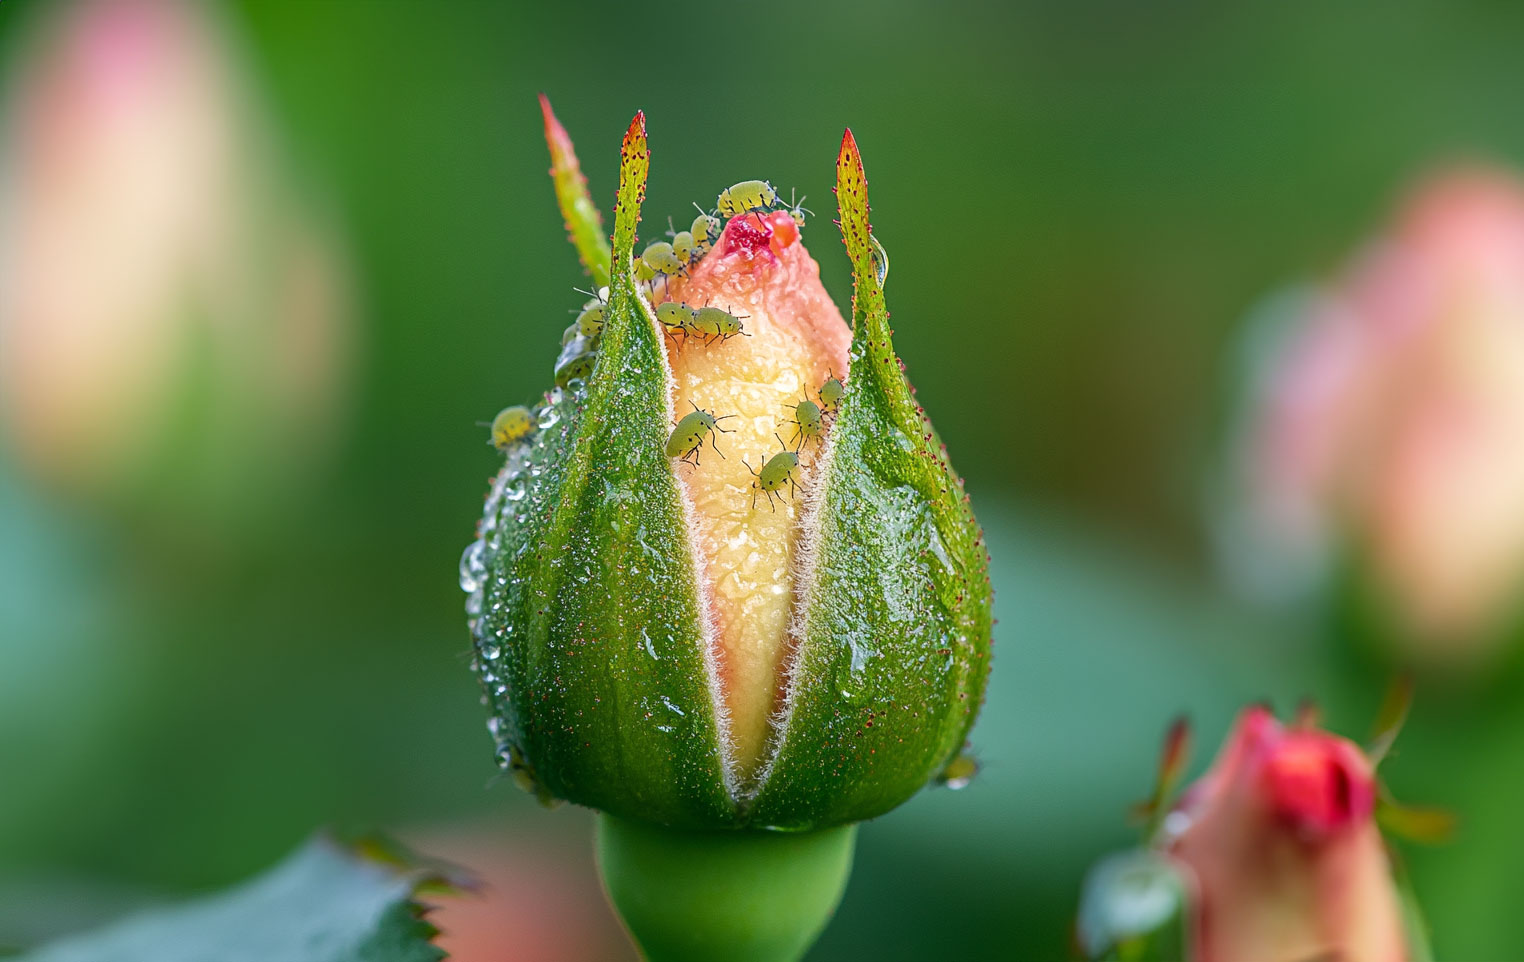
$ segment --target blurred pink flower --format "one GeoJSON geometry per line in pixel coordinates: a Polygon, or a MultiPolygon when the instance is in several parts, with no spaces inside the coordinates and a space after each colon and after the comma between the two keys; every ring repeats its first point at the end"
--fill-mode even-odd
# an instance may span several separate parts
{"type": "Polygon", "coordinates": [[[1371,243],[1334,284],[1298,305],[1294,325],[1272,352],[1249,423],[1239,469],[1248,492],[1254,535],[1300,555],[1303,561],[1333,550],[1334,538],[1345,537],[1414,654],[1478,657],[1510,611],[1514,590],[1524,579],[1524,186],[1504,171],[1456,169],[1419,185],[1384,236],[1371,243]]]}
{"type": "Polygon", "coordinates": [[[1285,728],[1263,707],[1243,712],[1210,771],[1187,791],[1165,824],[1167,852],[1187,870],[1194,890],[1192,928],[1194,962],[1308,962],[1319,958],[1345,962],[1400,962],[1407,957],[1403,920],[1382,839],[1373,818],[1376,790],[1373,768],[1362,751],[1347,740],[1312,728],[1285,728]]]}
{"type": "Polygon", "coordinates": [[[557,830],[526,833],[500,823],[446,825],[409,834],[409,840],[418,850],[466,869],[479,883],[477,891],[429,899],[432,909],[427,919],[441,930],[435,942],[456,962],[609,962],[634,958],[634,950],[604,897],[591,859],[587,858],[585,832],[580,815],[572,823],[584,832],[557,830]]]}
{"type": "Polygon", "coordinates": [[[0,421],[22,466],[51,486],[104,499],[130,498],[150,488],[168,500],[229,502],[277,478],[332,439],[351,349],[345,273],[332,239],[289,189],[246,91],[229,43],[203,4],[176,0],[84,0],[53,11],[10,75],[0,165],[0,421]]]}

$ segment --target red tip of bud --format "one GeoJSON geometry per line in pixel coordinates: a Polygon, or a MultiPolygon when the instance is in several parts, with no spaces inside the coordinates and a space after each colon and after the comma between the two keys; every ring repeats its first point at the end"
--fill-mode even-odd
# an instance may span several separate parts
{"type": "Polygon", "coordinates": [[[860,170],[862,166],[860,153],[851,129],[845,128],[839,153],[839,163],[852,163],[860,170]]]}
{"type": "Polygon", "coordinates": [[[800,239],[799,229],[787,211],[775,211],[767,214],[753,212],[737,215],[728,222],[717,247],[722,256],[743,252],[753,256],[763,251],[777,256],[800,239]]]}
{"type": "Polygon", "coordinates": [[[1374,808],[1374,784],[1368,766],[1353,747],[1343,740],[1315,731],[1294,731],[1286,734],[1266,760],[1263,772],[1264,786],[1272,811],[1305,837],[1320,839],[1369,818],[1374,808]]]}
{"type": "Polygon", "coordinates": [[[546,95],[542,91],[538,97],[542,112],[545,136],[555,160],[571,154],[574,158],[572,145],[568,134],[556,116],[546,95]]]}

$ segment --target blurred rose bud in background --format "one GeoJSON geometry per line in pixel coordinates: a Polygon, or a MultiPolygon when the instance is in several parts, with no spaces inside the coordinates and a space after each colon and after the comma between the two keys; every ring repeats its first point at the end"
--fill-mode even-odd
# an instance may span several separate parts
{"type": "Polygon", "coordinates": [[[1306,962],[1337,959],[1343,962],[1398,962],[1410,958],[1429,958],[1426,933],[1400,881],[1378,824],[1378,809],[1395,826],[1405,814],[1408,837],[1438,841],[1449,814],[1399,806],[1378,782],[1375,768],[1390,746],[1406,713],[1406,694],[1398,710],[1384,712],[1383,731],[1368,753],[1349,741],[1318,728],[1310,710],[1290,726],[1282,726],[1265,706],[1243,710],[1210,769],[1171,804],[1168,798],[1185,761],[1179,723],[1173,730],[1153,799],[1137,811],[1149,817],[1142,847],[1116,853],[1098,862],[1087,875],[1077,920],[1076,937],[1086,959],[1185,960],[1192,962],[1306,962]]]}
{"type": "Polygon", "coordinates": [[[1195,962],[1255,959],[1264,962],[1303,962],[1314,959],[1338,959],[1342,962],[1394,962],[1407,958],[1405,924],[1382,838],[1374,817],[1377,789],[1374,767],[1362,750],[1346,739],[1309,727],[1283,727],[1265,708],[1256,706],[1243,712],[1211,769],[1189,789],[1165,823],[1164,849],[1185,869],[1194,893],[1191,932],[1195,962]]]}
{"type": "Polygon", "coordinates": [[[344,407],[352,343],[346,275],[333,236],[293,190],[227,35],[203,4],[162,0],[89,0],[48,9],[9,76],[0,164],[0,426],[22,472],[71,501],[192,521],[250,515],[290,486],[333,441],[344,407]]]}
{"type": "Polygon", "coordinates": [[[1351,586],[1405,657],[1460,667],[1501,654],[1501,639],[1514,622],[1516,589],[1524,580],[1524,189],[1510,173],[1480,167],[1449,170],[1418,185],[1383,235],[1370,242],[1331,285],[1274,300],[1250,344],[1250,364],[1257,369],[1234,470],[1229,560],[1239,581],[1263,590],[1324,584],[1335,571],[1351,576],[1351,586]]]}

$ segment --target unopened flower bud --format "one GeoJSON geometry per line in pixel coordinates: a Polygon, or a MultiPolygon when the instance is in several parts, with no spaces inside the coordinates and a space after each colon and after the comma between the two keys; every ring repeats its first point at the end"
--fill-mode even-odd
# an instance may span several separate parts
{"type": "Polygon", "coordinates": [[[347,281],[331,233],[293,189],[230,43],[206,4],[184,0],[84,0],[51,8],[8,77],[0,160],[0,425],[20,467],[58,492],[84,499],[196,517],[202,508],[225,517],[249,515],[331,443],[348,367],[347,281]]]}
{"type": "Polygon", "coordinates": [[[1408,957],[1403,918],[1382,838],[1374,817],[1377,790],[1373,765],[1361,749],[1346,739],[1313,728],[1283,727],[1265,708],[1245,710],[1209,772],[1189,788],[1165,824],[1164,850],[1188,872],[1194,894],[1192,937],[1194,962],[1224,962],[1249,958],[1273,962],[1299,962],[1315,958],[1336,958],[1353,962],[1399,962],[1408,957]]]}
{"type": "MultiPolygon", "coordinates": [[[[625,135],[611,256],[606,251],[569,140],[545,106],[556,185],[571,236],[595,281],[610,280],[578,309],[601,306],[600,329],[570,332],[556,371],[585,358],[535,410],[537,431],[510,449],[461,572],[500,758],[546,798],[566,799],[623,817],[673,826],[819,828],[867,819],[899,805],[957,759],[980,706],[989,667],[990,595],[983,539],[941,443],[915,401],[891,344],[860,159],[849,132],[837,165],[841,222],[857,285],[851,328],[829,297],[801,237],[806,209],[784,205],[766,182],[742,182],[723,194],[717,235],[703,215],[678,245],[634,246],[648,162],[643,116],[625,135]]],[[[566,324],[546,319],[547,344],[566,324]]]]}
{"type": "Polygon", "coordinates": [[[1236,486],[1247,509],[1238,514],[1249,537],[1236,547],[1241,569],[1273,572],[1264,559],[1291,560],[1279,571],[1310,573],[1314,582],[1347,567],[1364,609],[1375,615],[1381,633],[1418,660],[1458,663],[1482,661],[1494,652],[1516,615],[1514,597],[1524,576],[1524,187],[1501,171],[1460,170],[1427,181],[1406,203],[1393,223],[1335,282],[1308,295],[1281,300],[1275,343],[1256,360],[1262,367],[1242,443],[1236,486]]]}

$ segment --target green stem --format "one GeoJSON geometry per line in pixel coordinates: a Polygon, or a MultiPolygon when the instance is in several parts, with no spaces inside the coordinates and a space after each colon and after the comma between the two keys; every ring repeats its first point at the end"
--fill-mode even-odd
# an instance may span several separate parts
{"type": "Polygon", "coordinates": [[[649,962],[726,959],[732,962],[789,962],[799,959],[821,933],[840,900],[850,873],[857,825],[804,833],[760,832],[686,832],[599,815],[596,843],[598,862],[607,893],[649,962]]]}

